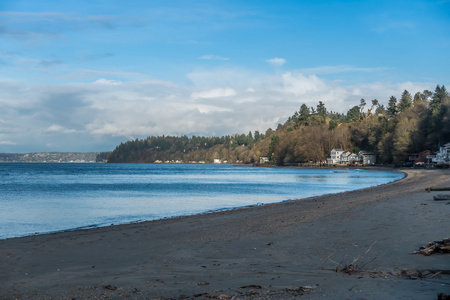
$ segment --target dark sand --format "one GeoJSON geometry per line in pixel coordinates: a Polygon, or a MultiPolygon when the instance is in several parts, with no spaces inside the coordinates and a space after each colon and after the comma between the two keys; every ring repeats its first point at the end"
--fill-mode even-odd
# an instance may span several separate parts
{"type": "Polygon", "coordinates": [[[395,183],[364,190],[223,212],[141,223],[4,240],[0,240],[0,299],[184,299],[293,299],[436,299],[439,292],[450,294],[450,254],[416,255],[410,254],[428,242],[450,237],[450,201],[433,201],[433,195],[446,192],[424,192],[427,186],[450,186],[450,170],[407,170],[408,177],[395,183]],[[351,274],[335,271],[356,260],[357,270],[351,274]]]}

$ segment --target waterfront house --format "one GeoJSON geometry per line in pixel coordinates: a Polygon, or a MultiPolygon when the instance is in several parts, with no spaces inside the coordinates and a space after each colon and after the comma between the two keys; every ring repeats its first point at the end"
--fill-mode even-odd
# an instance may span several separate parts
{"type": "Polygon", "coordinates": [[[357,154],[353,153],[351,153],[347,158],[348,164],[355,164],[360,163],[361,159],[357,154]]]}
{"type": "Polygon", "coordinates": [[[327,160],[327,163],[330,164],[341,164],[341,156],[345,151],[342,149],[332,149],[331,152],[330,156],[327,160]]]}
{"type": "Polygon", "coordinates": [[[341,156],[340,163],[343,164],[348,164],[348,159],[349,157],[352,153],[348,151],[346,151],[342,153],[341,156]]]}
{"type": "Polygon", "coordinates": [[[327,160],[327,164],[350,165],[354,165],[358,164],[367,165],[372,165],[376,163],[376,155],[373,153],[365,151],[361,151],[357,154],[342,150],[343,149],[333,149],[330,154],[330,156],[327,160]]]}
{"type": "Polygon", "coordinates": [[[430,150],[426,150],[419,153],[415,153],[410,155],[409,157],[409,161],[413,162],[415,164],[420,163],[418,162],[423,163],[427,162],[427,158],[431,155],[433,155],[433,154],[430,150]]]}
{"type": "Polygon", "coordinates": [[[259,163],[262,164],[267,163],[269,162],[269,158],[264,156],[261,156],[259,159],[259,163]]]}
{"type": "Polygon", "coordinates": [[[376,163],[376,156],[374,153],[365,151],[360,151],[359,154],[360,160],[363,165],[372,165],[376,163]]]}
{"type": "Polygon", "coordinates": [[[429,158],[433,160],[431,161],[437,165],[450,165],[450,143],[448,143],[439,148],[439,152],[436,153],[434,156],[430,155],[426,157],[429,158]]]}

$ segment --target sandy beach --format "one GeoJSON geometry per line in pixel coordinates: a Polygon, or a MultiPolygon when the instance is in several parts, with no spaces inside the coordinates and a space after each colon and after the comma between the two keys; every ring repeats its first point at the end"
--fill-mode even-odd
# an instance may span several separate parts
{"type": "Polygon", "coordinates": [[[450,294],[450,253],[438,253],[427,256],[412,253],[428,243],[450,237],[450,201],[434,201],[432,196],[449,192],[426,192],[425,188],[435,186],[450,186],[450,170],[403,170],[407,175],[404,179],[390,184],[363,190],[235,210],[133,224],[10,239],[0,241],[0,299],[295,299],[437,299],[439,293],[450,294]]]}

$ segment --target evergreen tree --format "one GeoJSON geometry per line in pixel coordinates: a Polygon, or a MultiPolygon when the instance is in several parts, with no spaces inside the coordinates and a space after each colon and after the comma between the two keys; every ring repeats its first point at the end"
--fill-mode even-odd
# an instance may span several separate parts
{"type": "Polygon", "coordinates": [[[347,117],[346,118],[348,123],[359,121],[361,117],[360,108],[359,106],[354,106],[354,107],[350,109],[347,113],[347,117]]]}
{"type": "Polygon", "coordinates": [[[270,161],[273,161],[273,154],[276,146],[279,140],[279,136],[277,135],[273,135],[271,138],[268,151],[268,157],[270,161]]]}
{"type": "Polygon", "coordinates": [[[311,114],[309,108],[305,105],[307,104],[302,104],[300,108],[299,115],[299,120],[300,124],[305,125],[307,125],[311,114]]]}
{"type": "Polygon", "coordinates": [[[429,104],[430,115],[429,118],[429,128],[431,131],[429,135],[430,139],[429,138],[430,142],[435,144],[444,143],[450,140],[450,96],[445,87],[437,85],[435,91],[429,104]]]}
{"type": "Polygon", "coordinates": [[[449,96],[448,92],[446,90],[445,86],[441,86],[437,85],[433,94],[429,105],[431,114],[435,116],[440,115],[442,111],[442,102],[443,104],[445,98],[449,96]]]}
{"type": "Polygon", "coordinates": [[[402,93],[400,101],[398,105],[398,110],[399,112],[403,112],[404,111],[412,106],[412,97],[410,93],[406,90],[402,93]]]}
{"type": "Polygon", "coordinates": [[[319,101],[319,103],[317,106],[317,114],[315,120],[320,124],[324,124],[326,120],[327,111],[323,102],[321,101],[319,101]]]}
{"type": "Polygon", "coordinates": [[[387,111],[389,115],[394,116],[396,115],[398,111],[397,108],[397,98],[393,96],[391,96],[388,103],[387,111]]]}
{"type": "Polygon", "coordinates": [[[327,111],[323,102],[321,101],[319,101],[319,104],[317,106],[317,114],[320,116],[325,117],[327,113],[327,111]]]}

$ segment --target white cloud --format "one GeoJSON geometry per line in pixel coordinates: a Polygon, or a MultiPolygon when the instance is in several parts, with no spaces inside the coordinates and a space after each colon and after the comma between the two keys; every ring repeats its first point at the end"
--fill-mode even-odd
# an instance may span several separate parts
{"type": "Polygon", "coordinates": [[[109,80],[102,78],[101,78],[97,80],[93,83],[99,84],[110,85],[119,85],[123,83],[121,81],[113,80],[109,80]]]}
{"type": "Polygon", "coordinates": [[[240,68],[215,68],[217,69],[200,70],[196,70],[187,74],[187,78],[197,87],[217,87],[230,86],[234,88],[247,88],[250,83],[250,86],[253,81],[256,84],[261,81],[262,77],[264,77],[264,74],[253,72],[246,69],[240,68]]]}
{"type": "Polygon", "coordinates": [[[275,67],[279,67],[285,64],[286,62],[286,60],[282,58],[275,57],[275,58],[265,60],[268,62],[268,63],[275,67]]]}
{"type": "Polygon", "coordinates": [[[230,88],[217,88],[215,89],[207,90],[199,92],[195,92],[191,94],[191,98],[195,99],[202,98],[214,98],[227,97],[234,96],[236,95],[236,91],[234,89],[230,88]]]}
{"type": "Polygon", "coordinates": [[[314,93],[323,91],[328,89],[325,83],[315,75],[305,76],[301,73],[295,74],[290,73],[292,72],[285,72],[279,79],[280,86],[278,90],[285,93],[291,93],[297,95],[302,95],[314,93]]]}
{"type": "Polygon", "coordinates": [[[46,131],[47,132],[53,132],[70,133],[74,133],[77,131],[73,129],[68,129],[60,125],[56,124],[53,124],[47,128],[46,131]]]}
{"type": "Polygon", "coordinates": [[[201,105],[195,105],[191,106],[192,108],[197,109],[200,113],[207,114],[215,112],[231,112],[234,110],[231,108],[221,107],[217,106],[200,104],[201,105]]]}

